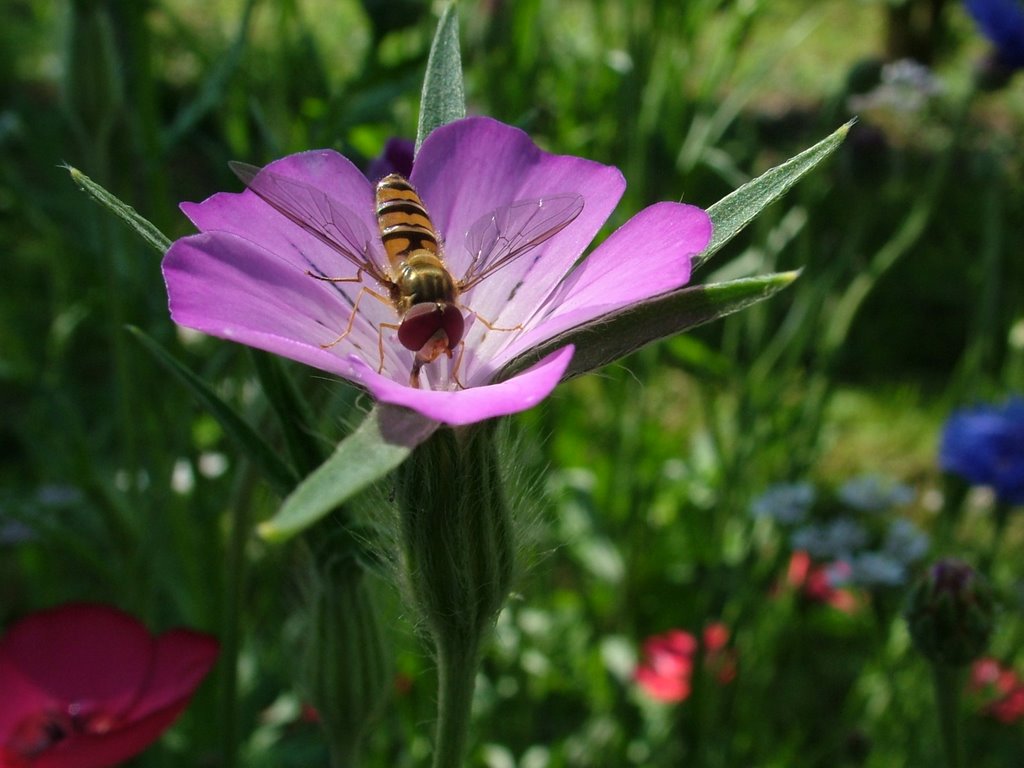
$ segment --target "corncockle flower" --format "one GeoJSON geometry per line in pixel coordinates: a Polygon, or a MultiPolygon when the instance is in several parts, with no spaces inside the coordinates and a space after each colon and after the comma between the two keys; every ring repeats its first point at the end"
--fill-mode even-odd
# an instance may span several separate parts
{"type": "Polygon", "coordinates": [[[749,508],[750,514],[756,518],[769,518],[783,525],[792,525],[803,522],[816,497],[816,490],[810,483],[803,482],[787,484],[782,483],[771,486],[752,502],[749,508]]]}
{"type": "Polygon", "coordinates": [[[0,640],[0,767],[5,768],[103,768],[121,763],[149,746],[177,718],[214,662],[219,648],[213,637],[186,630],[173,630],[155,638],[134,618],[104,605],[72,604],[30,615],[10,628],[0,640]]]}
{"type": "Polygon", "coordinates": [[[882,512],[893,506],[900,506],[910,503],[914,497],[913,488],[876,474],[868,474],[847,481],[837,490],[837,497],[846,507],[865,512],[882,512]]]}
{"type": "MultiPolygon", "coordinates": [[[[685,284],[689,279],[691,257],[705,249],[713,230],[706,212],[692,206],[668,202],[652,205],[629,220],[578,264],[581,254],[607,219],[625,189],[619,170],[578,157],[552,155],[537,148],[524,132],[488,118],[471,117],[440,126],[424,140],[409,177],[424,204],[443,247],[445,265],[456,283],[472,271],[477,250],[485,263],[492,246],[510,252],[527,240],[545,235],[547,239],[456,296],[465,331],[443,322],[448,348],[441,344],[422,368],[422,387],[412,386],[410,373],[422,354],[395,339],[399,316],[383,287],[324,240],[251,191],[224,193],[181,207],[202,233],[175,241],[163,263],[173,320],[182,325],[279,354],[339,375],[367,389],[378,401],[403,406],[444,424],[463,425],[527,409],[546,397],[561,379],[575,350],[570,346],[560,348],[511,378],[494,381],[504,365],[564,332],[685,284]],[[583,207],[574,218],[551,213],[552,208],[572,209],[577,194],[583,207]],[[348,278],[349,282],[328,282],[326,277],[348,278]]],[[[373,186],[348,160],[329,149],[292,155],[272,163],[249,183],[259,188],[273,177],[311,217],[391,279],[397,278],[384,253],[375,212],[373,186]]]]}
{"type": "MultiPolygon", "coordinates": [[[[647,695],[656,700],[664,702],[681,702],[690,696],[694,661],[698,651],[698,642],[694,635],[682,630],[675,629],[650,637],[644,642],[642,659],[634,674],[636,682],[647,695]]],[[[705,627],[702,637],[705,665],[717,681],[723,684],[729,683],[735,678],[736,670],[735,654],[727,645],[729,638],[729,629],[720,622],[714,622],[705,627]]]]}
{"type": "Polygon", "coordinates": [[[1012,667],[1003,665],[997,660],[991,657],[982,657],[972,664],[968,690],[982,701],[981,710],[984,714],[1005,724],[1011,724],[1024,717],[1024,682],[1012,667]]]}
{"type": "Polygon", "coordinates": [[[799,550],[792,553],[787,569],[787,583],[792,587],[800,590],[800,594],[811,602],[822,603],[848,614],[855,612],[859,605],[856,594],[849,589],[837,586],[833,581],[837,578],[844,579],[850,568],[843,560],[826,566],[815,562],[806,551],[799,550]]]}
{"type": "Polygon", "coordinates": [[[998,501],[1010,505],[1024,504],[1024,399],[1016,396],[1000,407],[982,406],[957,411],[947,420],[943,433],[940,451],[940,464],[943,470],[963,478],[970,484],[990,486],[995,493],[998,501]]]}
{"type": "Polygon", "coordinates": [[[636,682],[649,696],[659,701],[670,702],[684,701],[689,695],[691,690],[690,682],[693,666],[693,658],[697,651],[697,640],[691,633],[680,630],[670,630],[662,634],[650,637],[644,642],[642,659],[635,673],[636,682]]]}
{"type": "Polygon", "coordinates": [[[413,166],[415,145],[412,140],[396,137],[388,139],[381,154],[370,162],[366,171],[367,178],[371,181],[376,181],[391,173],[398,173],[404,176],[410,175],[413,166]]]}
{"type": "Polygon", "coordinates": [[[1011,71],[1024,68],[1024,5],[1018,0],[966,0],[965,5],[981,31],[994,44],[996,64],[1011,71]]]}
{"type": "Polygon", "coordinates": [[[1006,725],[1014,723],[1024,718],[1024,683],[1019,683],[1009,690],[1002,696],[988,704],[984,711],[986,715],[1006,725]]]}

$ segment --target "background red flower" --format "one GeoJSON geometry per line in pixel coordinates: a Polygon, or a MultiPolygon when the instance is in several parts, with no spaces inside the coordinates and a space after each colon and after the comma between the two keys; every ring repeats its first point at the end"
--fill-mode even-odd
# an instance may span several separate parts
{"type": "Polygon", "coordinates": [[[215,661],[219,646],[213,637],[187,630],[173,630],[154,638],[135,618],[105,605],[71,604],[28,616],[10,628],[0,642],[0,768],[104,768],[124,761],[151,744],[179,715],[215,661]]]}

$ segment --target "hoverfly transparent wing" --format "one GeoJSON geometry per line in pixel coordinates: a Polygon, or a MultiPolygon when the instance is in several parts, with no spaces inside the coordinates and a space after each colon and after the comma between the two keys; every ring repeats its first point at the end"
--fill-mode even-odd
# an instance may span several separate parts
{"type": "Polygon", "coordinates": [[[321,191],[307,184],[249,164],[231,161],[229,167],[247,187],[276,210],[382,284],[390,284],[391,280],[381,267],[370,260],[370,236],[365,226],[356,214],[321,191]]]}
{"type": "Polygon", "coordinates": [[[580,194],[571,193],[539,198],[516,201],[488,213],[471,226],[466,235],[466,246],[471,256],[471,262],[459,285],[460,292],[468,290],[495,272],[544,242],[570,224],[584,208],[584,199],[580,194]]]}

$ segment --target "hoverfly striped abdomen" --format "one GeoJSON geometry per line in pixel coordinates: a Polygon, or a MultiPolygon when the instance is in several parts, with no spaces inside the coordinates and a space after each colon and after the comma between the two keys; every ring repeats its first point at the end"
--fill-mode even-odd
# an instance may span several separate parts
{"type": "Polygon", "coordinates": [[[438,255],[439,248],[433,225],[420,197],[406,179],[397,174],[391,174],[378,182],[376,192],[376,213],[383,244],[389,258],[392,262],[403,259],[409,254],[422,250],[438,255]]]}

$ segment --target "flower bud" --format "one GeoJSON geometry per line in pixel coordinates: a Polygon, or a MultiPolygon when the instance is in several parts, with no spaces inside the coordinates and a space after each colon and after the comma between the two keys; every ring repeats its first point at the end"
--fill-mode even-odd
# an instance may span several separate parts
{"type": "Polygon", "coordinates": [[[968,664],[985,650],[990,638],[994,622],[994,599],[991,589],[984,578],[966,563],[951,559],[936,562],[911,590],[905,614],[912,638],[918,650],[933,663],[956,667],[968,664]]]}
{"type": "Polygon", "coordinates": [[[391,689],[391,669],[375,605],[365,580],[365,572],[352,552],[340,551],[314,560],[308,588],[304,634],[304,653],[300,669],[301,687],[315,709],[325,730],[334,765],[352,765],[364,733],[379,712],[391,689]]]}

